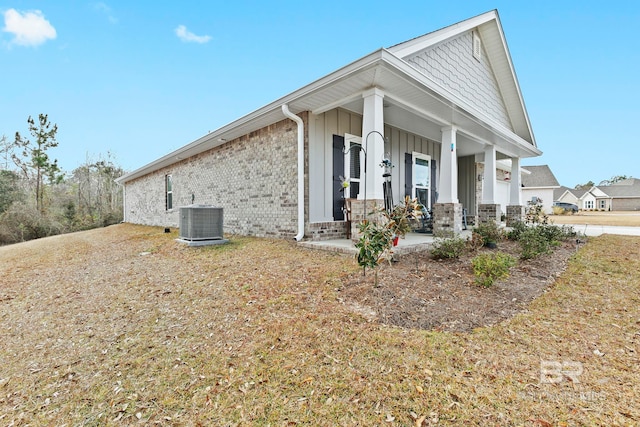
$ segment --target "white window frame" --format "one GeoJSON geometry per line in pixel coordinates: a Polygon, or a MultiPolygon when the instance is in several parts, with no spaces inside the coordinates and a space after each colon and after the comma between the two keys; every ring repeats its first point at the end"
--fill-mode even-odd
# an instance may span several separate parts
{"type": "Polygon", "coordinates": [[[599,205],[599,209],[604,210],[606,209],[606,199],[600,199],[598,205],[599,205]]]}
{"type": "Polygon", "coordinates": [[[426,208],[429,208],[431,205],[431,187],[434,183],[431,182],[431,156],[422,153],[416,152],[412,152],[412,198],[417,198],[417,189],[427,189],[427,204],[426,208]],[[416,159],[426,160],[428,163],[428,184],[430,185],[425,186],[417,184],[416,171],[417,173],[416,159]]]}
{"type": "Polygon", "coordinates": [[[168,212],[169,211],[173,209],[173,181],[172,176],[171,174],[167,174],[166,176],[165,174],[165,208],[168,212]]]}
{"type": "Polygon", "coordinates": [[[594,201],[592,200],[585,200],[585,209],[594,209],[594,201]]]}
{"type": "Polygon", "coordinates": [[[352,144],[356,144],[362,146],[362,138],[358,136],[350,134],[345,134],[343,152],[345,152],[344,163],[344,177],[349,180],[349,184],[355,183],[359,183],[359,191],[357,195],[357,199],[361,199],[364,194],[363,191],[363,187],[364,177],[362,176],[364,172],[364,157],[362,153],[362,149],[358,149],[354,148],[348,151],[352,144]],[[358,152],[360,165],[360,177],[355,177],[351,176],[351,164],[350,159],[351,153],[355,150],[358,152]]]}

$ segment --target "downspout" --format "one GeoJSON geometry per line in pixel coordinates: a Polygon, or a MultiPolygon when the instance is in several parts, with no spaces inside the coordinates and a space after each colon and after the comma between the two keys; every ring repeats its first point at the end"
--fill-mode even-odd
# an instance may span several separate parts
{"type": "Polygon", "coordinates": [[[304,124],[302,119],[290,111],[287,104],[282,104],[282,110],[284,115],[297,123],[297,148],[298,154],[297,158],[298,184],[298,232],[294,239],[297,241],[301,241],[304,236],[304,157],[304,124]]]}

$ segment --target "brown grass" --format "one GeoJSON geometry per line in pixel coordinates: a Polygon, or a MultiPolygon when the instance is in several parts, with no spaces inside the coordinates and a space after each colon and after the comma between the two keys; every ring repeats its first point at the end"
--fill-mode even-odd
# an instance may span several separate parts
{"type": "Polygon", "coordinates": [[[195,425],[635,425],[640,424],[640,276],[640,238],[608,236],[593,239],[578,252],[554,287],[531,304],[529,310],[502,324],[465,334],[401,329],[372,322],[343,300],[337,288],[358,270],[353,258],[301,249],[290,242],[233,237],[231,245],[191,249],[174,242],[175,234],[164,234],[160,228],[121,225],[0,248],[0,425],[120,425],[124,424],[195,425]],[[567,375],[557,384],[540,382],[541,361],[558,362],[567,375]],[[584,370],[578,377],[570,372],[579,362],[584,370]]]}
{"type": "Polygon", "coordinates": [[[570,215],[572,214],[562,215],[552,215],[550,218],[554,224],[579,224],[598,225],[621,226],[640,226],[640,212],[609,212],[585,211],[570,215]]]}

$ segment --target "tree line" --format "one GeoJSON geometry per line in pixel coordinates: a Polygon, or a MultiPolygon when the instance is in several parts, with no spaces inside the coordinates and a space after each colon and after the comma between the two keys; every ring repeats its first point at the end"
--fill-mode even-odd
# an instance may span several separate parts
{"type": "Polygon", "coordinates": [[[84,163],[69,173],[65,173],[51,156],[51,149],[58,147],[57,135],[58,127],[50,121],[47,114],[40,114],[36,119],[28,117],[28,135],[17,132],[12,140],[5,135],[0,136],[0,221],[0,245],[9,244],[64,233],[111,225],[123,221],[122,190],[114,180],[126,173],[115,161],[111,154],[101,155],[95,160],[87,159],[84,163]]]}

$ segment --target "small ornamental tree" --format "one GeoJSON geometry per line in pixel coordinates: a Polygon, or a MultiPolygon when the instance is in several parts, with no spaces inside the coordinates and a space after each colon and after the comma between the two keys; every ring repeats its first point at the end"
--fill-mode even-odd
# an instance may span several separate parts
{"type": "Polygon", "coordinates": [[[416,199],[412,199],[406,197],[404,203],[396,206],[389,212],[383,209],[372,212],[375,216],[381,216],[384,222],[378,223],[377,221],[365,220],[359,224],[360,238],[355,246],[358,250],[356,257],[358,263],[363,269],[363,274],[366,274],[366,268],[374,269],[375,273],[374,286],[378,287],[377,267],[381,261],[392,252],[393,237],[404,237],[411,229],[410,220],[420,214],[419,205],[416,199]]]}

